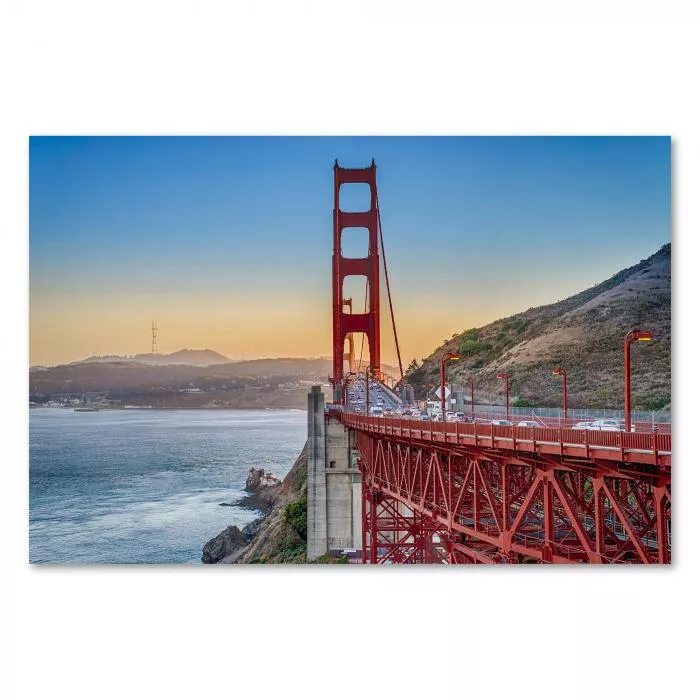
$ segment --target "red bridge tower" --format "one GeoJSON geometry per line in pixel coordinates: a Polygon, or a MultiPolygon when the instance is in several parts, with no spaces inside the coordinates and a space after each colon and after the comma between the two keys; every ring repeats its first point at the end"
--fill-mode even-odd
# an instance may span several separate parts
{"type": "Polygon", "coordinates": [[[342,401],[343,364],[345,339],[350,333],[365,333],[368,341],[370,367],[380,369],[380,287],[376,174],[376,166],[373,159],[371,167],[358,169],[341,168],[335,161],[334,171],[335,191],[334,222],[333,283],[333,374],[331,378],[334,388],[334,403],[342,401]],[[343,284],[345,278],[352,275],[367,277],[369,309],[362,313],[344,313],[343,284]],[[370,209],[364,212],[345,212],[340,209],[340,189],[346,183],[366,183],[370,189],[370,209]],[[363,258],[347,258],[342,255],[342,230],[352,227],[366,228],[368,232],[368,256],[363,258]]]}

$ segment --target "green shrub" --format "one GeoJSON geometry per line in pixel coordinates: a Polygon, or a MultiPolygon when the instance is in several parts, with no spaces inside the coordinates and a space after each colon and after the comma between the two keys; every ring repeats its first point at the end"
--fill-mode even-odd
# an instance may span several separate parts
{"type": "Polygon", "coordinates": [[[461,344],[459,351],[461,355],[466,356],[490,350],[493,346],[489,343],[471,339],[464,339],[461,344]]]}
{"type": "Polygon", "coordinates": [[[288,545],[280,549],[279,554],[276,558],[279,562],[305,561],[307,552],[306,543],[302,542],[294,545],[288,545]]]}
{"type": "Polygon", "coordinates": [[[520,398],[519,398],[511,402],[511,406],[516,407],[536,407],[536,403],[532,401],[520,398]]]}
{"type": "Polygon", "coordinates": [[[320,556],[311,563],[320,564],[349,564],[347,557],[334,557],[326,553],[320,556]]]}
{"type": "Polygon", "coordinates": [[[284,509],[284,522],[290,525],[296,532],[302,540],[306,541],[307,531],[307,500],[305,495],[304,498],[299,500],[293,501],[287,504],[284,509]]]}
{"type": "Polygon", "coordinates": [[[670,397],[664,396],[651,396],[637,402],[636,408],[639,410],[654,411],[659,411],[666,407],[671,401],[670,397]]]}

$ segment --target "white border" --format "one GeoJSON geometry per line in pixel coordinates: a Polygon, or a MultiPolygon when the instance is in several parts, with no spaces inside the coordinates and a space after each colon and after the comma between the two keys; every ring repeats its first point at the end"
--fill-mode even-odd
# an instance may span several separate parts
{"type": "Polygon", "coordinates": [[[698,206],[697,24],[679,2],[560,3],[503,1],[485,8],[473,2],[356,2],[337,6],[319,2],[208,3],[28,1],[4,9],[0,27],[4,116],[0,142],[3,320],[1,341],[5,388],[3,406],[3,532],[9,533],[4,560],[13,628],[3,635],[13,652],[16,698],[196,697],[212,694],[275,697],[443,697],[449,693],[494,698],[686,697],[692,694],[695,647],[682,634],[698,627],[695,495],[699,476],[689,452],[696,384],[693,374],[698,206]],[[466,568],[459,570],[361,571],[354,567],[273,568],[29,568],[26,562],[27,136],[34,133],[187,134],[672,134],[674,141],[674,442],[676,449],[673,566],[666,569],[466,568]]]}

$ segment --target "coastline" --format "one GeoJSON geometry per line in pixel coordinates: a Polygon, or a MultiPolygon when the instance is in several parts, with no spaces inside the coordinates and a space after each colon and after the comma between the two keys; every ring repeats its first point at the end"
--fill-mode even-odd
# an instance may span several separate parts
{"type": "Polygon", "coordinates": [[[254,508],[263,514],[241,528],[230,526],[203,545],[202,563],[211,564],[294,563],[306,563],[306,492],[308,451],[306,442],[299,455],[283,480],[275,485],[262,485],[249,489],[249,494],[238,500],[234,505],[254,508]]]}

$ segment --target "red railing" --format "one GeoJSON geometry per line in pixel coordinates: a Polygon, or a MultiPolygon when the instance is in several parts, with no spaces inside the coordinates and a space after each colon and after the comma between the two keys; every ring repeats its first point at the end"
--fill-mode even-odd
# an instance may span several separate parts
{"type": "Polygon", "coordinates": [[[548,445],[559,445],[562,449],[579,447],[588,449],[603,448],[620,451],[616,458],[626,461],[635,461],[635,451],[653,454],[656,459],[661,452],[667,457],[671,451],[671,435],[667,433],[622,432],[565,428],[544,428],[505,426],[483,423],[445,422],[424,421],[406,418],[373,417],[344,412],[341,418],[347,426],[382,434],[421,439],[432,442],[461,443],[465,439],[479,445],[491,442],[493,446],[517,450],[532,451],[537,444],[548,445]]]}

